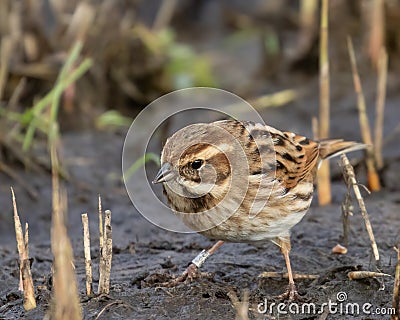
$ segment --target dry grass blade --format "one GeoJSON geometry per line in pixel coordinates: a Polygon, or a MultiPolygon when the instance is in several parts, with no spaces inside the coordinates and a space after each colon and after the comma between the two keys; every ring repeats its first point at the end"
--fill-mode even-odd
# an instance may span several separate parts
{"type": "Polygon", "coordinates": [[[398,245],[395,249],[397,253],[397,262],[395,272],[395,277],[393,293],[392,307],[395,309],[395,314],[390,318],[393,320],[398,320],[400,317],[400,242],[398,245]]]}
{"type": "Polygon", "coordinates": [[[376,262],[378,266],[380,259],[378,248],[375,239],[373,231],[369,218],[364,201],[361,194],[355,175],[354,170],[347,157],[344,153],[341,157],[341,159],[343,166],[343,174],[348,187],[348,188],[352,187],[360,208],[370,240],[373,253],[376,262]]]}
{"type": "MultiPolygon", "coordinates": [[[[329,33],[328,24],[328,0],[322,0],[320,32],[320,62],[319,60],[320,68],[320,95],[319,118],[319,130],[318,135],[320,139],[328,138],[330,123],[329,125],[330,107],[330,93],[329,66],[328,43],[328,37],[329,33]]],[[[329,162],[325,160],[322,164],[318,172],[318,197],[320,205],[328,205],[331,201],[331,194],[330,177],[329,162]]]]}
{"type": "Polygon", "coordinates": [[[366,162],[368,173],[368,185],[371,191],[380,191],[380,186],[379,177],[376,171],[374,163],[374,156],[372,147],[372,143],[371,132],[366,111],[366,105],[362,87],[360,78],[358,73],[354,49],[351,38],[349,36],[347,40],[349,54],[352,68],[353,78],[355,91],[357,95],[357,102],[359,114],[359,119],[363,141],[365,144],[369,146],[366,150],[366,162]]]}
{"type": "MultiPolygon", "coordinates": [[[[259,278],[288,278],[288,273],[274,272],[262,272],[259,276],[259,278]]],[[[319,275],[306,274],[293,274],[293,278],[294,280],[307,279],[318,279],[319,277],[319,275]]]]}
{"type": "Polygon", "coordinates": [[[382,147],[383,133],[384,113],[386,93],[387,76],[388,66],[388,56],[386,50],[382,49],[380,53],[380,56],[378,64],[378,80],[377,89],[376,112],[375,128],[374,147],[374,152],[376,165],[378,170],[382,169],[383,167],[382,147]]]}
{"type": "Polygon", "coordinates": [[[64,215],[66,211],[66,204],[67,202],[65,190],[60,190],[58,171],[59,173],[59,166],[56,141],[52,140],[50,146],[50,151],[52,167],[52,191],[53,203],[52,226],[51,243],[54,260],[54,292],[52,310],[52,318],[57,320],[66,319],[82,319],[82,313],[79,298],[76,280],[72,263],[73,259],[73,253],[71,243],[69,239],[64,221],[64,215]]]}
{"type": "Polygon", "coordinates": [[[86,293],[88,296],[92,294],[92,264],[90,248],[90,235],[89,228],[88,215],[89,214],[85,213],[80,217],[82,217],[82,221],[84,234],[84,249],[85,263],[86,285],[86,293]]]}
{"type": "Polygon", "coordinates": [[[30,268],[29,254],[28,247],[28,226],[26,223],[25,232],[25,237],[24,235],[21,224],[17,209],[17,205],[13,188],[11,188],[12,199],[14,214],[14,220],[16,236],[17,244],[20,260],[20,277],[21,281],[20,286],[24,293],[24,310],[30,310],[36,308],[36,302],[34,289],[32,276],[30,268]]]}

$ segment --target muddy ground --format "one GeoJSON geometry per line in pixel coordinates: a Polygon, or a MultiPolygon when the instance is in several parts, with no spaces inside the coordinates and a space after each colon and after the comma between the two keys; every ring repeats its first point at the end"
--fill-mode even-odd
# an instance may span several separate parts
{"type": "MultiPolygon", "coordinates": [[[[399,241],[400,218],[399,167],[400,151],[398,147],[399,134],[392,134],[398,122],[400,97],[395,95],[397,84],[393,83],[389,89],[385,127],[387,142],[384,149],[386,166],[382,174],[385,185],[382,191],[369,196],[364,192],[368,209],[381,255],[380,270],[392,276],[383,278],[349,281],[347,273],[354,270],[375,270],[368,237],[356,203],[354,201],[354,215],[351,219],[351,232],[347,255],[333,255],[330,250],[341,240],[342,227],[340,206],[346,191],[337,160],[331,161],[335,178],[333,186],[333,204],[325,207],[318,207],[315,200],[307,216],[293,229],[291,258],[294,272],[317,275],[317,280],[297,280],[299,292],[307,302],[315,303],[318,312],[324,303],[335,302],[345,293],[348,298],[342,302],[342,312],[346,312],[346,303],[355,303],[360,307],[360,314],[345,315],[339,311],[333,314],[307,314],[291,315],[263,313],[257,311],[257,304],[277,302],[273,297],[283,292],[286,286],[286,279],[280,278],[259,280],[258,275],[264,271],[285,271],[284,261],[275,245],[270,242],[258,247],[248,244],[226,244],[204,264],[203,271],[211,272],[211,277],[201,279],[172,288],[159,288],[156,284],[182,272],[188,263],[204,248],[213,243],[197,234],[179,234],[166,231],[151,224],[135,211],[121,181],[121,154],[124,138],[123,134],[96,132],[66,133],[63,137],[63,160],[70,174],[70,180],[66,184],[68,188],[68,231],[72,241],[84,319],[233,319],[236,313],[228,294],[234,292],[240,299],[245,289],[249,289],[249,314],[251,319],[325,319],[357,318],[362,319],[387,319],[388,315],[366,314],[361,308],[366,303],[372,304],[366,312],[390,311],[396,254],[393,248],[399,241]],[[94,270],[98,267],[97,193],[103,195],[103,207],[113,211],[113,257],[110,295],[85,298],[84,289],[84,265],[80,213],[89,212],[94,270]]],[[[49,309],[51,284],[50,277],[52,258],[50,245],[51,203],[51,180],[48,174],[27,171],[19,167],[13,167],[38,194],[38,199],[32,199],[21,185],[1,173],[0,212],[0,319],[42,319],[49,309]],[[32,270],[38,304],[35,310],[24,312],[21,295],[18,288],[17,254],[13,228],[12,209],[9,189],[11,185],[15,187],[20,215],[23,222],[29,222],[30,234],[30,255],[33,259],[32,270]]],[[[315,80],[309,84],[309,93],[296,103],[277,109],[264,111],[264,119],[272,125],[310,135],[309,119],[317,110],[317,97],[313,93],[318,84],[315,80]]],[[[352,139],[359,139],[356,109],[353,96],[350,91],[348,95],[336,95],[332,124],[335,137],[347,136],[352,139]]],[[[359,165],[358,174],[360,182],[365,182],[365,171],[359,165]]],[[[98,276],[95,270],[95,289],[97,285],[98,276]]],[[[356,153],[352,159],[362,156],[356,153]]],[[[156,166],[150,166],[155,173],[156,166]]]]}
{"type": "MultiPolygon", "coordinates": [[[[389,313],[391,306],[396,258],[395,245],[399,243],[400,218],[400,166],[399,129],[400,109],[399,80],[394,73],[389,75],[385,121],[384,169],[381,175],[384,186],[381,192],[368,195],[363,191],[380,252],[380,271],[391,275],[385,278],[350,281],[347,276],[348,271],[361,270],[376,271],[368,236],[355,201],[347,255],[335,255],[330,251],[342,238],[341,206],[346,190],[337,159],[331,161],[333,181],[333,203],[325,207],[317,207],[315,198],[307,216],[293,229],[291,261],[295,273],[318,275],[318,279],[297,281],[299,292],[306,302],[315,303],[317,313],[324,304],[344,299],[336,312],[317,314],[309,313],[286,315],[273,308],[274,313],[259,313],[258,309],[279,301],[273,298],[285,290],[288,280],[280,278],[260,280],[258,276],[263,271],[286,272],[284,261],[277,247],[272,242],[256,246],[248,244],[225,244],[202,268],[212,275],[174,288],[160,288],[156,284],[181,273],[192,259],[203,249],[213,244],[198,234],[178,234],[158,228],[141,216],[132,205],[121,179],[121,162],[124,133],[119,134],[93,131],[63,133],[62,159],[71,178],[66,183],[68,193],[68,215],[67,228],[72,241],[84,319],[235,319],[235,310],[229,297],[233,292],[241,299],[244,291],[249,289],[249,318],[254,319],[389,319],[388,315],[377,315],[378,311],[389,313]],[[113,256],[110,295],[85,297],[83,245],[81,213],[88,212],[90,221],[95,288],[98,281],[97,195],[102,194],[103,208],[112,210],[113,242],[113,256]],[[360,308],[360,313],[352,312],[348,303],[355,304],[360,308]]],[[[24,186],[0,172],[0,319],[43,319],[50,307],[52,253],[50,243],[51,211],[51,178],[48,172],[32,172],[14,164],[11,168],[22,177],[24,186]],[[24,312],[21,294],[18,290],[18,269],[10,190],[11,185],[15,189],[21,221],[29,223],[32,270],[38,306],[35,310],[24,312]],[[33,188],[38,195],[34,200],[26,191],[26,186],[33,188]]],[[[288,73],[273,83],[258,82],[252,85],[251,95],[255,96],[289,88],[296,88],[303,92],[301,98],[286,106],[264,110],[262,114],[265,122],[280,129],[291,130],[311,137],[311,118],[318,114],[318,77],[288,73]]],[[[357,109],[350,70],[350,66],[340,69],[333,68],[332,87],[331,137],[360,140],[357,109]]],[[[247,37],[240,47],[230,48],[236,53],[222,52],[215,56],[220,62],[215,71],[221,78],[220,88],[239,88],[249,86],[248,79],[257,73],[260,50],[253,50],[259,41],[257,37],[247,37]]],[[[371,122],[374,112],[376,78],[361,74],[371,122]]],[[[208,40],[195,44],[200,51],[208,46],[219,48],[220,38],[209,35],[208,40]]],[[[366,183],[365,170],[361,164],[356,170],[360,183],[366,183]]],[[[150,175],[157,171],[156,165],[149,165],[150,175]]],[[[356,153],[349,158],[360,159],[362,153],[356,153]]],[[[173,123],[171,131],[179,127],[179,123],[173,123]]],[[[44,155],[38,146],[37,155],[44,155]]],[[[201,117],[192,121],[204,121],[201,117]]]]}

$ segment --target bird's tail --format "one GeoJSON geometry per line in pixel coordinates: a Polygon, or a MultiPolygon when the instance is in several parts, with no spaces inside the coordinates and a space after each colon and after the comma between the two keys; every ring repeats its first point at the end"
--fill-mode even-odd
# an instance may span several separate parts
{"type": "Polygon", "coordinates": [[[322,159],[328,159],[339,155],[345,153],[363,149],[367,148],[366,144],[350,141],[344,141],[341,139],[328,139],[326,140],[319,141],[319,154],[322,159]]]}

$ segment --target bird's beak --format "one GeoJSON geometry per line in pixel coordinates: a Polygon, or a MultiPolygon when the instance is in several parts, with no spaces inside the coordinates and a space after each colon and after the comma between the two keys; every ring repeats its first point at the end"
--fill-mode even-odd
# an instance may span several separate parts
{"type": "Polygon", "coordinates": [[[156,176],[152,182],[154,184],[159,183],[166,182],[170,180],[175,176],[174,172],[170,163],[166,162],[161,167],[156,176]]]}

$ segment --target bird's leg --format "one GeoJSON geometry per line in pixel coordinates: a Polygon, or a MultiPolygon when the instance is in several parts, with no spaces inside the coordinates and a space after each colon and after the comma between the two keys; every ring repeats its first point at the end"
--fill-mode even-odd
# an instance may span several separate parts
{"type": "Polygon", "coordinates": [[[288,287],[285,292],[277,297],[278,299],[283,300],[287,300],[291,301],[300,299],[298,292],[297,292],[293,277],[289,255],[291,248],[290,237],[288,236],[286,237],[281,237],[277,238],[277,242],[284,257],[287,269],[289,282],[288,287]]]}
{"type": "Polygon", "coordinates": [[[225,241],[220,240],[213,245],[210,249],[204,250],[194,258],[190,264],[185,271],[181,275],[174,279],[170,281],[162,283],[161,286],[166,287],[174,287],[179,283],[184,282],[187,280],[191,280],[197,277],[202,276],[198,274],[198,269],[202,266],[209,256],[216,252],[220,246],[221,247],[225,241]]]}

